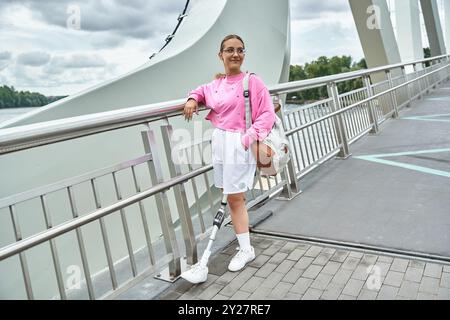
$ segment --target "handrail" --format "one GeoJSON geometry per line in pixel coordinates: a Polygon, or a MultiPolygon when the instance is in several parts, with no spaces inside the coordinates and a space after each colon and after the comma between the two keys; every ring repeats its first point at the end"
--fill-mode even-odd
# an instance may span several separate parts
{"type": "MultiPolygon", "coordinates": [[[[60,141],[67,140],[80,137],[117,129],[146,123],[167,117],[177,116],[182,108],[186,99],[179,99],[168,101],[104,112],[49,121],[3,129],[0,129],[0,155],[60,141]]],[[[273,95],[277,95],[286,93],[325,85],[329,83],[349,80],[369,75],[374,73],[416,64],[445,58],[449,59],[450,55],[443,55],[424,59],[405,63],[401,63],[350,72],[334,75],[305,80],[301,80],[269,86],[269,92],[273,95]]],[[[200,110],[205,108],[203,105],[200,110]]]]}
{"type": "Polygon", "coordinates": [[[199,168],[151,187],[144,191],[140,192],[125,199],[121,200],[90,213],[61,224],[31,236],[7,246],[0,248],[0,261],[37,245],[89,223],[119,210],[156,194],[162,191],[167,190],[176,185],[183,183],[208,171],[212,170],[212,164],[210,164],[199,168]]]}
{"type": "Polygon", "coordinates": [[[0,154],[4,154],[56,142],[80,137],[136,125],[143,124],[170,116],[178,115],[180,110],[183,106],[184,99],[170,101],[151,104],[98,113],[48,121],[27,125],[12,127],[13,128],[0,129],[0,154]]]}
{"type": "Polygon", "coordinates": [[[0,208],[4,208],[14,204],[22,202],[32,198],[38,197],[42,194],[52,193],[53,192],[93,179],[102,177],[114,171],[148,161],[152,159],[152,154],[146,154],[144,155],[121,163],[85,173],[73,178],[68,178],[47,185],[43,188],[39,187],[16,194],[0,199],[0,208]]]}
{"type": "Polygon", "coordinates": [[[384,66],[376,67],[369,69],[365,69],[343,73],[335,75],[325,76],[312,79],[305,80],[301,80],[284,83],[272,86],[268,89],[271,94],[282,94],[305,89],[309,89],[324,85],[331,82],[340,82],[354,79],[369,75],[375,73],[393,69],[426,62],[439,59],[446,58],[450,58],[450,55],[443,55],[434,57],[423,59],[405,63],[400,63],[384,66]]]}
{"type": "Polygon", "coordinates": [[[368,103],[373,100],[377,99],[382,96],[388,93],[394,92],[399,89],[412,83],[429,76],[431,74],[437,73],[449,67],[445,66],[424,75],[405,82],[397,86],[387,89],[382,92],[375,94],[370,97],[364,99],[350,105],[342,108],[336,111],[329,113],[326,115],[310,121],[295,128],[290,130],[286,131],[286,135],[289,136],[297,132],[305,129],[321,122],[327,119],[332,118],[358,106],[368,103]]]}

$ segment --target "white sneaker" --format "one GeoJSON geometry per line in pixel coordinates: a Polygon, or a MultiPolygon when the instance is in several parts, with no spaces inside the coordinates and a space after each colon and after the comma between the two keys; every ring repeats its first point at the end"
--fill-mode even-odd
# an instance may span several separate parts
{"type": "Polygon", "coordinates": [[[233,272],[238,271],[244,268],[247,263],[250,262],[255,259],[255,255],[253,246],[252,248],[251,246],[249,250],[240,249],[237,254],[233,257],[228,266],[228,269],[233,272]]]}
{"type": "Polygon", "coordinates": [[[193,265],[190,269],[182,273],[180,276],[186,280],[194,284],[196,284],[204,282],[207,280],[208,271],[209,271],[207,266],[203,266],[199,263],[193,265]]]}

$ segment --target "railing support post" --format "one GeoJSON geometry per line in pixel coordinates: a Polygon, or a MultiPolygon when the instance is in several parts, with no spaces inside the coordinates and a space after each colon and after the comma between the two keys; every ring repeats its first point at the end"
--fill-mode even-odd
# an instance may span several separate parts
{"type": "Polygon", "coordinates": [[[426,64],[422,63],[423,67],[425,71],[424,73],[425,75],[424,81],[425,83],[425,94],[428,94],[429,92],[430,87],[429,82],[429,78],[427,69],[426,64]]]}
{"type": "MultiPolygon", "coordinates": [[[[197,254],[197,250],[194,231],[185,189],[183,184],[174,186],[175,198],[178,210],[184,240],[186,249],[186,253],[187,263],[191,265],[195,264],[198,260],[197,254]]],[[[172,125],[168,124],[161,126],[161,131],[170,174],[171,178],[181,175],[181,170],[179,165],[173,158],[173,151],[174,149],[171,141],[173,132],[172,125]]]]}
{"type": "MultiPolygon", "coordinates": [[[[447,56],[446,59],[447,61],[447,65],[450,66],[450,56],[447,56]]],[[[450,80],[450,72],[448,71],[447,70],[447,75],[446,80],[450,80]]],[[[449,69],[448,66],[447,69],[449,69]]]]}
{"type": "MultiPolygon", "coordinates": [[[[396,96],[395,90],[390,92],[392,107],[393,105],[393,118],[397,118],[399,117],[397,101],[396,96]]],[[[389,87],[389,89],[391,89],[395,86],[394,85],[391,72],[389,71],[391,70],[386,70],[386,76],[388,81],[389,87]]]]}
{"type": "Polygon", "coordinates": [[[288,163],[284,169],[280,172],[281,178],[285,183],[281,192],[276,199],[280,200],[290,200],[303,192],[299,188],[294,166],[292,159],[290,159],[288,163]]]}
{"type": "MultiPolygon", "coordinates": [[[[336,158],[342,159],[346,159],[351,155],[349,152],[349,148],[347,135],[343,120],[343,113],[333,117],[333,120],[336,131],[336,135],[340,146],[340,150],[336,158]]],[[[340,110],[341,108],[337,86],[335,82],[330,82],[327,85],[328,96],[332,98],[332,104],[333,112],[340,110]]]]}
{"type": "MultiPolygon", "coordinates": [[[[409,108],[411,105],[412,95],[410,90],[410,86],[409,83],[406,87],[408,99],[408,102],[406,106],[407,107],[409,108]]],[[[402,66],[401,68],[403,76],[404,76],[405,80],[405,82],[408,82],[408,78],[406,73],[405,66],[402,66]]]]}
{"type": "MultiPolygon", "coordinates": [[[[440,81],[439,80],[439,73],[437,73],[432,77],[434,78],[433,85],[433,89],[436,89],[440,81]]],[[[441,63],[441,59],[438,59],[436,65],[436,69],[438,69],[439,68],[441,63]]]]}
{"type": "MultiPolygon", "coordinates": [[[[419,91],[418,99],[421,99],[422,97],[422,91],[421,80],[418,80],[416,81],[418,85],[419,91]]],[[[416,79],[420,76],[418,69],[417,71],[417,66],[414,62],[413,67],[415,73],[416,79]]]]}
{"type": "MultiPolygon", "coordinates": [[[[168,271],[168,276],[163,276],[161,272],[156,278],[171,282],[175,281],[181,273],[181,267],[180,254],[170,210],[170,207],[166,191],[164,191],[156,195],[155,194],[155,199],[165,245],[168,254],[173,254],[173,260],[169,262],[168,271]]],[[[159,155],[153,130],[149,129],[146,131],[141,131],[145,152],[151,155],[151,159],[148,163],[149,172],[153,184],[163,183],[163,177],[160,160],[158,156],[159,155]]]]}
{"type": "MultiPolygon", "coordinates": [[[[445,69],[438,74],[439,81],[439,85],[441,85],[445,80],[445,69]]],[[[443,58],[441,62],[440,68],[441,67],[443,67],[447,65],[447,59],[445,58],[443,58]]]]}
{"type": "MultiPolygon", "coordinates": [[[[292,146],[290,146],[291,156],[285,168],[280,173],[282,180],[285,181],[285,184],[282,191],[277,198],[279,200],[290,200],[303,192],[300,190],[293,159],[292,146]]],[[[288,129],[287,128],[286,123],[286,119],[283,111],[284,107],[282,99],[277,95],[274,100],[275,100],[274,104],[279,104],[279,109],[277,114],[281,119],[284,130],[288,129]]]]}
{"type": "MultiPolygon", "coordinates": [[[[379,130],[377,116],[375,110],[374,100],[370,100],[368,106],[369,104],[369,120],[372,124],[372,128],[369,133],[373,134],[377,134],[379,130]]],[[[369,76],[364,74],[363,78],[363,82],[365,86],[367,95],[368,99],[369,98],[373,96],[373,89],[371,85],[369,76]]]]}

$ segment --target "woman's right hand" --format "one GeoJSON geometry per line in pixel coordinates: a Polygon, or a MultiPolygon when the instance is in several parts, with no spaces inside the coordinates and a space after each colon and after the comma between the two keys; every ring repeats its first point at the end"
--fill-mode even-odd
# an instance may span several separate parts
{"type": "Polygon", "coordinates": [[[188,121],[192,119],[192,116],[194,112],[197,114],[198,114],[198,104],[196,100],[191,98],[186,103],[183,112],[183,114],[186,120],[188,121]]]}

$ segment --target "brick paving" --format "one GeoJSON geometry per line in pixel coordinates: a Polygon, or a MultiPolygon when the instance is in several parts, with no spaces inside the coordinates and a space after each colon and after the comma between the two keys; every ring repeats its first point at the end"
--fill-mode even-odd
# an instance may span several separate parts
{"type": "Polygon", "coordinates": [[[299,241],[277,239],[251,234],[252,244],[255,248],[256,258],[240,272],[231,272],[227,270],[228,262],[236,251],[236,241],[209,260],[210,271],[207,282],[195,286],[181,278],[161,295],[157,299],[206,300],[269,300],[273,299],[280,300],[377,300],[407,299],[426,300],[450,300],[450,265],[441,264],[366,252],[327,247],[315,244],[309,244],[299,241]]]}

